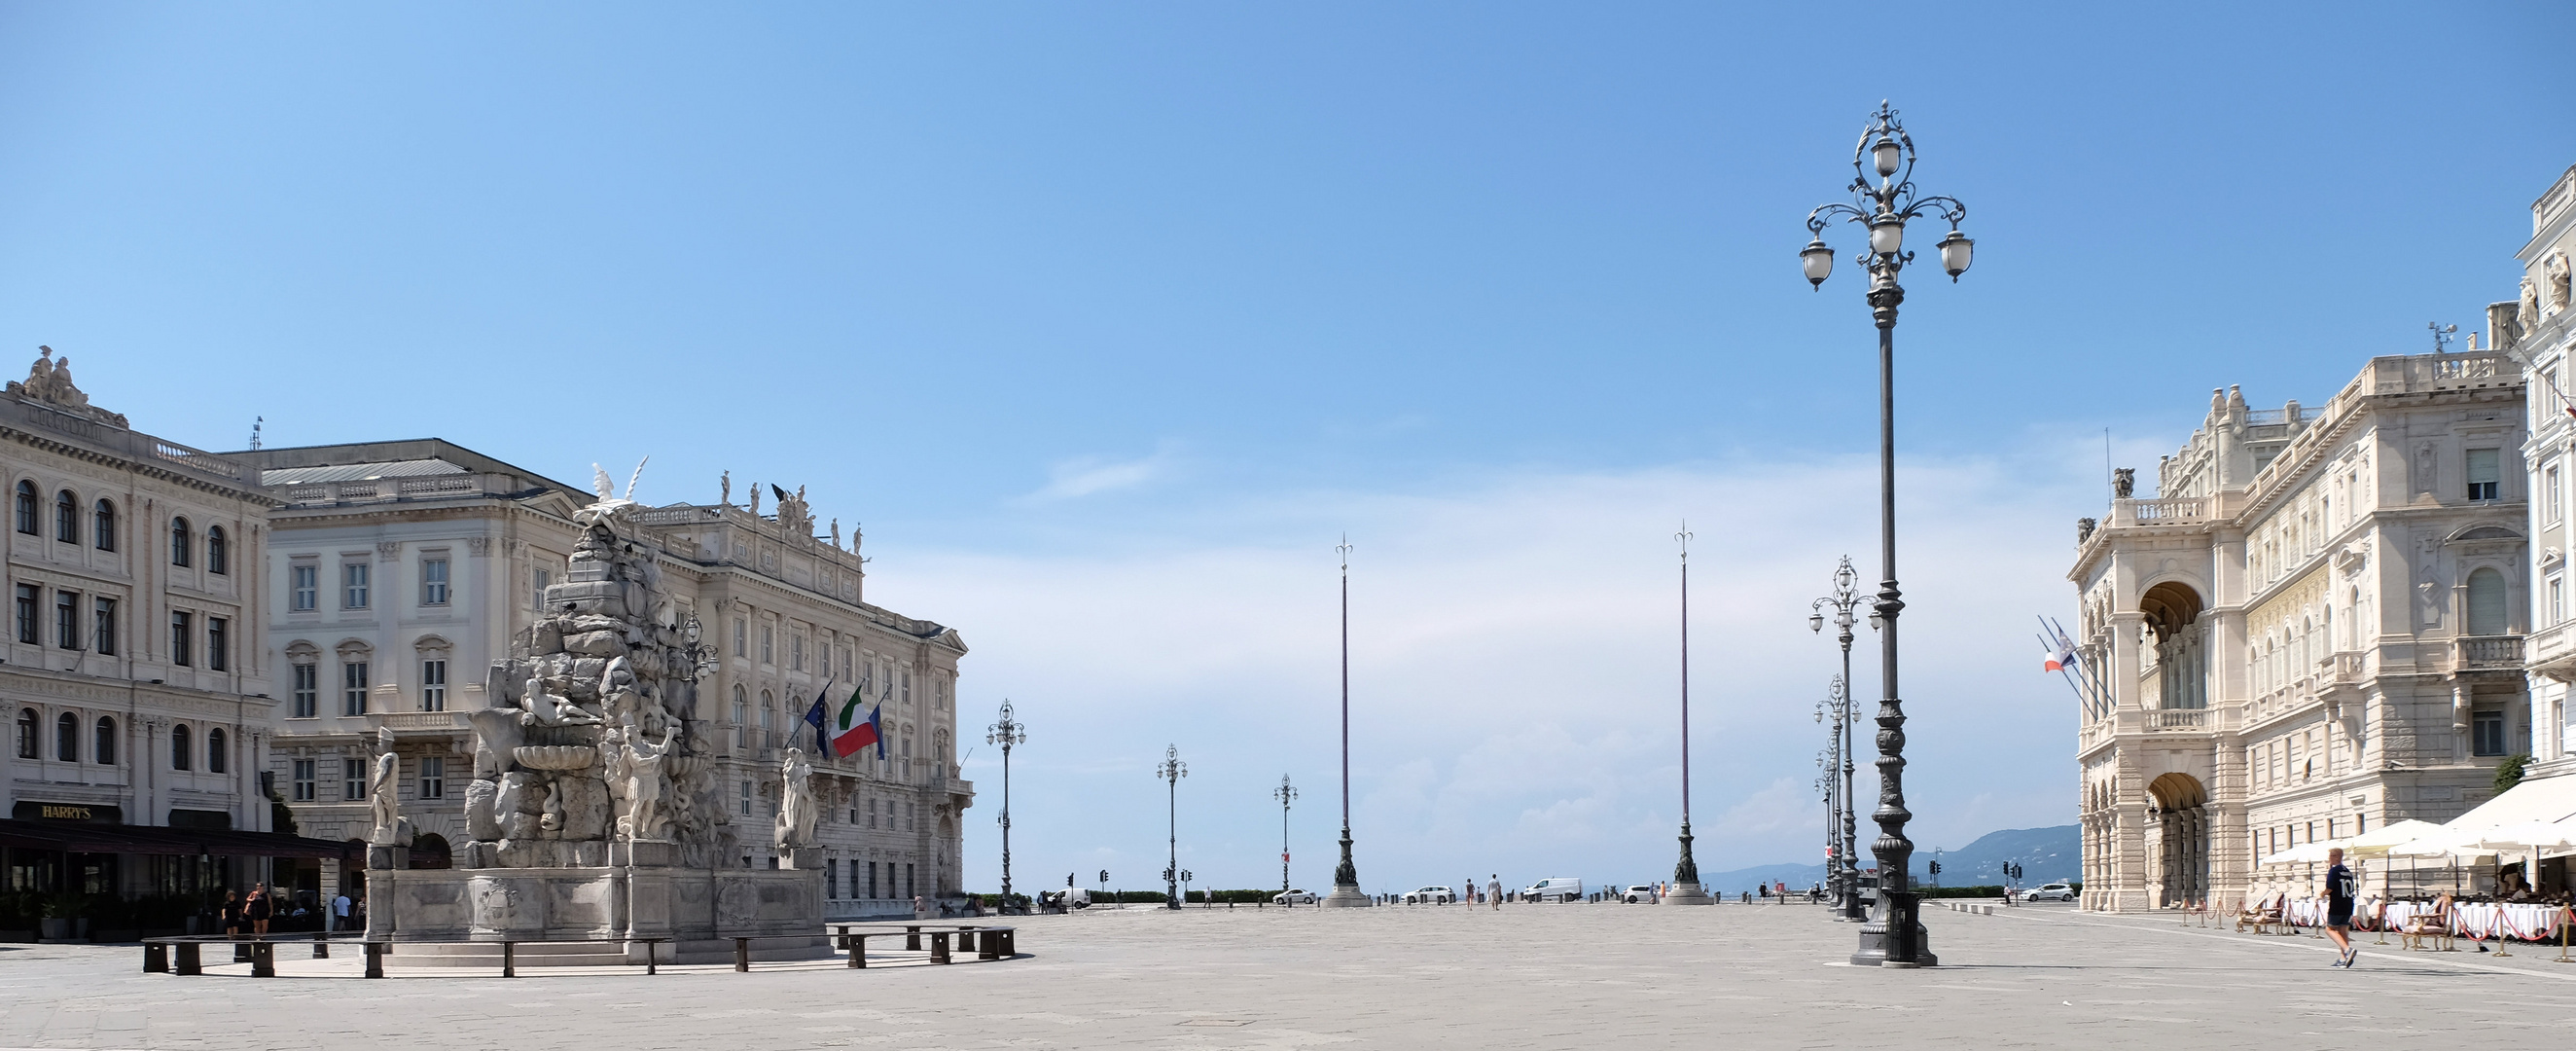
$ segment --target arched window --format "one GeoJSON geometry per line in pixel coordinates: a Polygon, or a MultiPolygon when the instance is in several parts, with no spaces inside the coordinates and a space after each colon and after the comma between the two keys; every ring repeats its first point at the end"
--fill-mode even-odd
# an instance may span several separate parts
{"type": "Polygon", "coordinates": [[[184,724],[178,724],[173,727],[171,739],[171,766],[173,770],[183,771],[192,770],[192,743],[189,728],[184,724]]]}
{"type": "Polygon", "coordinates": [[[74,493],[67,489],[58,492],[55,504],[55,518],[56,540],[66,543],[79,543],[78,500],[74,493]]]}
{"type": "Polygon", "coordinates": [[[56,756],[59,761],[70,762],[77,762],[79,758],[78,737],[80,729],[80,721],[76,715],[67,712],[60,715],[57,720],[57,740],[56,756]]]}
{"type": "Polygon", "coordinates": [[[763,745],[775,744],[768,739],[773,726],[773,712],[775,705],[774,697],[771,691],[765,690],[760,693],[760,708],[758,714],[758,724],[763,733],[763,745]]]}
{"type": "Polygon", "coordinates": [[[2469,575],[2467,589],[2467,633],[2471,635],[2502,635],[2508,631],[2506,584],[2502,574],[2492,568],[2479,568],[2469,575]]]}
{"type": "Polygon", "coordinates": [[[191,549],[193,542],[190,525],[184,516],[172,519],[170,544],[171,548],[170,560],[172,565],[185,567],[191,565],[191,549]]]}
{"type": "Polygon", "coordinates": [[[93,515],[93,544],[99,551],[116,551],[116,506],[109,500],[101,499],[95,503],[93,515]]]}
{"type": "Polygon", "coordinates": [[[22,480],[17,484],[15,492],[15,528],[18,533],[30,535],[39,535],[39,518],[37,489],[31,481],[22,480]]]}
{"type": "Polygon", "coordinates": [[[732,719],[735,729],[736,748],[749,748],[748,728],[750,724],[750,715],[747,691],[743,685],[735,684],[732,692],[733,696],[732,719]]]}
{"type": "Polygon", "coordinates": [[[227,773],[228,761],[225,751],[227,744],[227,736],[221,728],[213,728],[208,731],[206,744],[207,752],[206,768],[208,772],[218,774],[227,773]]]}
{"type": "Polygon", "coordinates": [[[40,722],[34,709],[23,709],[16,722],[16,757],[31,760],[40,758],[38,740],[40,729],[40,722]]]}
{"type": "Polygon", "coordinates": [[[114,719],[107,717],[102,717],[97,721],[94,745],[94,761],[101,765],[115,765],[117,761],[116,736],[116,725],[114,719]]]}
{"type": "Polygon", "coordinates": [[[228,574],[228,548],[225,530],[219,526],[210,526],[206,532],[206,568],[209,573],[219,575],[228,574]]]}

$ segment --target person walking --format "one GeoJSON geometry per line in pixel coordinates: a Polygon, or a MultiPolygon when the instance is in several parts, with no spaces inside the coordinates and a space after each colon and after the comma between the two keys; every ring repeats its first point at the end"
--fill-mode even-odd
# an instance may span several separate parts
{"type": "Polygon", "coordinates": [[[351,929],[352,909],[352,900],[344,889],[336,894],[333,900],[331,909],[332,927],[333,931],[345,931],[351,929]]]}
{"type": "Polygon", "coordinates": [[[274,907],[264,883],[255,883],[254,889],[245,904],[244,915],[250,926],[252,934],[264,936],[268,931],[268,926],[274,907]]]}
{"type": "Polygon", "coordinates": [[[226,936],[238,936],[244,932],[243,906],[241,893],[236,890],[228,890],[221,907],[221,929],[226,936]]]}
{"type": "Polygon", "coordinates": [[[2352,872],[2343,863],[2343,849],[2329,848],[2327,855],[2329,869],[2325,877],[2327,900],[2326,934],[2338,946],[2340,953],[2336,962],[2330,966],[2350,969],[2357,960],[2358,950],[2351,944],[2350,927],[2357,896],[2357,882],[2352,872]]]}
{"type": "Polygon", "coordinates": [[[1486,893],[1492,909],[1499,910],[1502,898],[1502,889],[1499,883],[1498,874],[1494,874],[1489,877],[1486,893]]]}

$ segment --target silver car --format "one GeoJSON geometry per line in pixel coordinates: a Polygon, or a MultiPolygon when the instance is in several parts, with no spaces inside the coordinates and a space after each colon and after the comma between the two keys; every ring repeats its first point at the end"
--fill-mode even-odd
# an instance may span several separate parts
{"type": "Polygon", "coordinates": [[[2024,892],[2022,896],[2025,901],[2055,901],[2072,902],[2077,894],[2069,883],[2058,882],[2044,885],[2024,892]]]}
{"type": "Polygon", "coordinates": [[[1652,904],[1658,899],[1653,885],[1640,884],[1626,887],[1621,894],[1621,902],[1629,904],[1641,903],[1652,904]]]}
{"type": "Polygon", "coordinates": [[[1425,886],[1405,894],[1402,899],[1405,904],[1450,904],[1456,901],[1455,890],[1446,886],[1425,886]]]}
{"type": "Polygon", "coordinates": [[[1294,905],[1298,904],[1311,905],[1319,903],[1318,897],[1304,890],[1293,889],[1273,895],[1271,902],[1286,905],[1294,905]]]}

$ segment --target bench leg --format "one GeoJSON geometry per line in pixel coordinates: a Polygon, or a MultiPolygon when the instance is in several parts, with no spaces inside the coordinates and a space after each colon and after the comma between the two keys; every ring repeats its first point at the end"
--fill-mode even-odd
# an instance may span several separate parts
{"type": "Polygon", "coordinates": [[[502,978],[515,978],[515,942],[503,941],[502,946],[502,978]]]}
{"type": "Polygon", "coordinates": [[[862,969],[866,967],[863,936],[852,935],[845,938],[848,956],[847,967],[851,969],[862,969]]]}
{"type": "Polygon", "coordinates": [[[384,977],[383,958],[386,946],[383,942],[369,941],[364,943],[365,967],[365,978],[380,979],[384,977]]]}
{"type": "Polygon", "coordinates": [[[274,944],[262,941],[251,946],[252,976],[256,978],[275,977],[274,960],[274,944]]]}
{"type": "Polygon", "coordinates": [[[645,943],[647,947],[647,975],[654,975],[658,974],[657,965],[657,954],[658,942],[650,941],[645,943]]]}
{"type": "Polygon", "coordinates": [[[169,969],[167,944],[159,943],[147,943],[144,947],[144,962],[143,969],[145,973],[167,973],[169,969]]]}
{"type": "Polygon", "coordinates": [[[182,942],[175,946],[177,950],[174,973],[181,976],[196,976],[202,974],[200,944],[195,942],[182,942]]]}
{"type": "Polygon", "coordinates": [[[312,944],[312,959],[327,959],[330,955],[328,938],[316,936],[312,944]]]}
{"type": "Polygon", "coordinates": [[[735,937],[734,969],[738,972],[743,972],[747,973],[750,969],[748,938],[735,937]]]}
{"type": "Polygon", "coordinates": [[[952,962],[950,948],[949,936],[947,932],[932,932],[931,937],[931,961],[938,964],[948,964],[952,962]]]}
{"type": "Polygon", "coordinates": [[[906,939],[905,950],[910,951],[918,951],[922,949],[921,938],[921,927],[915,925],[906,927],[906,939]]]}

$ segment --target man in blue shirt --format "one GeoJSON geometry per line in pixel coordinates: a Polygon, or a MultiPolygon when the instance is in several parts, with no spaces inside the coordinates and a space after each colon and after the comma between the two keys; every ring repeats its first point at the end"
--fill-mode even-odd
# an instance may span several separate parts
{"type": "Polygon", "coordinates": [[[2357,882],[2352,872],[2343,863],[2343,849],[2333,848],[2326,853],[2329,867],[2326,877],[2327,910],[2326,935],[2338,945],[2341,954],[2332,966],[2349,969],[2357,959],[2357,950],[2351,944],[2349,930],[2357,896],[2357,882]]]}

